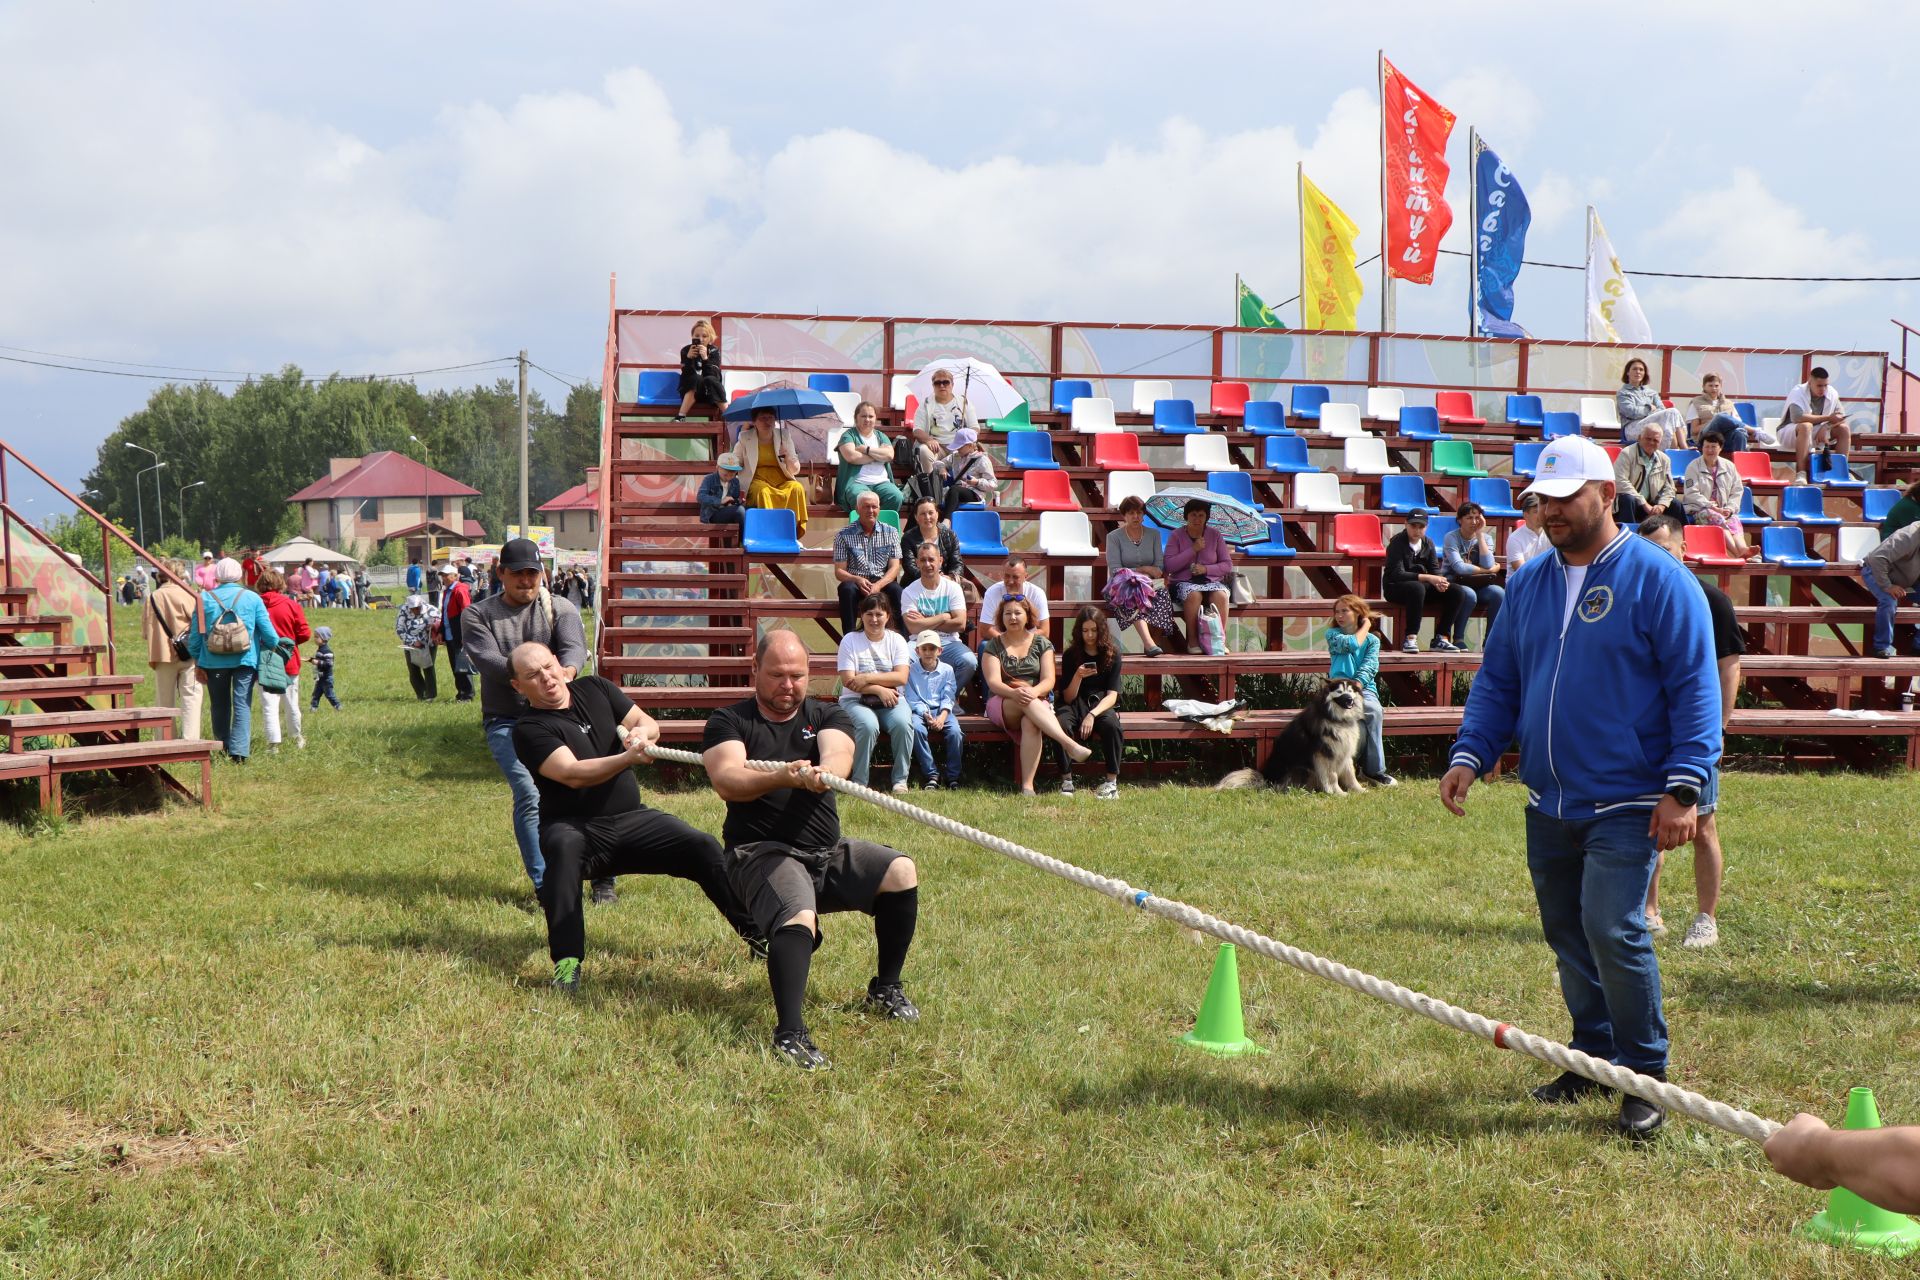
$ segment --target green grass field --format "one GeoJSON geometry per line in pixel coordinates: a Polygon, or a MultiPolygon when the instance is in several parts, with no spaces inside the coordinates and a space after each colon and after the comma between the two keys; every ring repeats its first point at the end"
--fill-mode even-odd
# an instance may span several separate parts
{"type": "MultiPolygon", "coordinates": [[[[512,846],[505,789],[483,749],[474,708],[413,703],[386,615],[334,613],[345,711],[311,718],[308,749],[217,771],[218,812],[92,818],[0,832],[8,889],[0,963],[0,1273],[34,1276],[1694,1276],[1895,1276],[1913,1268],[1798,1241],[1789,1231],[1825,1200],[1773,1177],[1755,1147],[1683,1121],[1644,1151],[1613,1140],[1603,1104],[1551,1112],[1522,1100],[1548,1068],[1251,955],[1241,957],[1250,1034],[1272,1053],[1225,1061],[1180,1050],[1212,961],[1184,932],[987,852],[843,800],[849,830],[911,850],[923,870],[921,929],[906,977],[925,1017],[913,1028],[875,1023],[855,1009],[873,958],[866,920],[832,917],[813,977],[810,1018],[836,1069],[807,1077],[772,1060],[766,979],[689,884],[625,880],[619,905],[590,911],[585,995],[573,1003],[547,993],[544,930],[512,846]]],[[[1426,779],[1346,800],[1129,786],[1115,804],[978,790],[930,798],[940,811],[1543,1035],[1568,1031],[1522,863],[1519,787],[1483,788],[1467,821],[1443,814],[1426,779]]],[[[1849,1085],[1873,1084],[1888,1121],[1920,1120],[1920,898],[1912,883],[1911,778],[1734,775],[1724,789],[1729,878],[1719,949],[1696,954],[1662,943],[1677,1081],[1780,1120],[1804,1107],[1838,1118],[1849,1085]]],[[[691,788],[659,796],[661,806],[717,831],[718,801],[691,788]]],[[[1693,902],[1688,858],[1667,870],[1667,919],[1684,923],[1693,902]]],[[[123,667],[136,666],[137,625],[123,610],[123,667]]]]}

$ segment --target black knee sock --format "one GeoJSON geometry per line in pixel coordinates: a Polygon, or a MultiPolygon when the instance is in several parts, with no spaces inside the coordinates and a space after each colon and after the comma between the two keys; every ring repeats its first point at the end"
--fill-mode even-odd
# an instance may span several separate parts
{"type": "Polygon", "coordinates": [[[877,985],[899,984],[902,968],[916,929],[918,905],[917,887],[881,894],[875,898],[873,915],[877,950],[877,985]]]}
{"type": "Polygon", "coordinates": [[[805,1032],[807,1028],[803,1016],[804,1000],[814,942],[813,933],[804,926],[789,924],[778,929],[769,941],[768,974],[776,1009],[776,1035],[788,1032],[805,1032]]]}

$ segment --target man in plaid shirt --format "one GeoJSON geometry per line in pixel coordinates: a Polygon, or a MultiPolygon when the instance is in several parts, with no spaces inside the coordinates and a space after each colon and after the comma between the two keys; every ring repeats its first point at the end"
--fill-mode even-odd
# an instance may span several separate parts
{"type": "Polygon", "coordinates": [[[871,594],[884,593],[889,600],[895,626],[899,626],[901,590],[901,551],[899,530],[878,520],[880,505],[878,496],[870,491],[861,494],[856,501],[856,519],[836,533],[833,544],[833,562],[843,634],[851,634],[859,628],[858,615],[860,601],[871,594]]]}

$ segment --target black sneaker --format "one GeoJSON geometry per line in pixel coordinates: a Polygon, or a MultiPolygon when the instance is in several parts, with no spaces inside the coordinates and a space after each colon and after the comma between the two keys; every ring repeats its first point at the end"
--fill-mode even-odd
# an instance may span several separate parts
{"type": "Polygon", "coordinates": [[[771,1045],[775,1052],[798,1068],[807,1071],[830,1069],[830,1063],[824,1054],[812,1041],[808,1032],[804,1030],[789,1032],[776,1032],[771,1045]]]}
{"type": "Polygon", "coordinates": [[[1366,781],[1380,787],[1392,787],[1398,785],[1397,779],[1390,774],[1384,773],[1377,774],[1366,773],[1362,775],[1366,781]]]}
{"type": "Polygon", "coordinates": [[[594,881],[592,885],[591,900],[592,905],[611,905],[616,903],[618,899],[617,891],[613,879],[594,881]]]}
{"type": "Polygon", "coordinates": [[[581,971],[581,961],[577,958],[568,957],[556,963],[550,987],[561,994],[572,996],[578,995],[581,971]]]}
{"type": "Polygon", "coordinates": [[[912,1022],[917,1022],[920,1016],[917,1008],[904,993],[902,986],[898,983],[880,984],[870,982],[864,1005],[866,1011],[882,1015],[888,1019],[912,1022]]]}
{"type": "Polygon", "coordinates": [[[770,951],[770,940],[766,937],[741,930],[739,936],[746,945],[753,959],[764,962],[768,959],[770,951]]]}
{"type": "Polygon", "coordinates": [[[1627,1138],[1634,1141],[1645,1141],[1652,1138],[1664,1124],[1665,1110],[1656,1104],[1631,1094],[1623,1094],[1616,1127],[1627,1138]]]}
{"type": "Polygon", "coordinates": [[[1531,1096],[1538,1101],[1550,1104],[1569,1104],[1595,1094],[1609,1096],[1614,1092],[1611,1088],[1573,1072],[1564,1072],[1553,1081],[1531,1091],[1531,1096]]]}
{"type": "Polygon", "coordinates": [[[937,778],[928,778],[923,784],[922,790],[927,791],[937,791],[941,789],[937,778]]]}

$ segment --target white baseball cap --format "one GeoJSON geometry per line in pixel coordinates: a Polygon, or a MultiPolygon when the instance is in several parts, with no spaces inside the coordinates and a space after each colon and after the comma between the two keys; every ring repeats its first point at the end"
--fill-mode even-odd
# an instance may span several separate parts
{"type": "Polygon", "coordinates": [[[912,644],[916,650],[928,646],[939,648],[943,647],[943,640],[941,634],[931,629],[920,631],[913,639],[912,644]]]}
{"type": "Polygon", "coordinates": [[[1616,477],[1611,458],[1601,446],[1582,436],[1566,436],[1554,440],[1542,451],[1536,463],[1536,477],[1522,494],[1538,494],[1548,498],[1568,498],[1592,481],[1613,482],[1616,477]]]}

